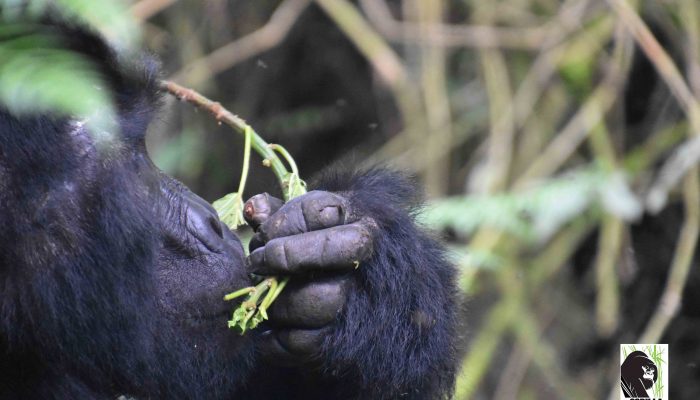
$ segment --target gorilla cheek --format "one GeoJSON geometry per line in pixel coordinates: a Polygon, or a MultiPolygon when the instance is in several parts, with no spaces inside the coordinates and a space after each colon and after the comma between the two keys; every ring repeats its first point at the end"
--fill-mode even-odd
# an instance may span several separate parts
{"type": "Polygon", "coordinates": [[[228,333],[226,327],[226,322],[230,316],[231,305],[223,300],[225,294],[236,289],[250,284],[249,279],[243,268],[243,256],[216,254],[195,259],[177,258],[167,253],[161,255],[158,260],[157,283],[158,305],[167,318],[194,332],[199,331],[209,334],[209,330],[220,330],[228,333]]]}

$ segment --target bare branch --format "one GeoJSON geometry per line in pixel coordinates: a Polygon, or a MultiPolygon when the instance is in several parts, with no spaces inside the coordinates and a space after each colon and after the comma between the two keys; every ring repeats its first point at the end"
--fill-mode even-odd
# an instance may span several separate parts
{"type": "Polygon", "coordinates": [[[138,19],[143,20],[147,20],[156,14],[175,3],[177,0],[142,0],[135,4],[131,7],[131,11],[132,15],[138,19]]]}
{"type": "Polygon", "coordinates": [[[653,65],[667,84],[687,114],[693,129],[700,132],[700,107],[696,99],[693,95],[680,72],[671,58],[653,35],[648,27],[642,20],[640,16],[630,6],[625,0],[608,0],[608,2],[635,39],[653,65]]]}
{"type": "Polygon", "coordinates": [[[537,49],[541,47],[547,36],[548,27],[518,28],[466,25],[451,25],[435,23],[424,26],[414,23],[398,21],[392,17],[385,3],[379,0],[360,0],[363,9],[376,28],[391,41],[407,43],[416,43],[441,47],[463,47],[492,48],[497,47],[519,49],[537,49]]]}
{"type": "MultiPolygon", "coordinates": [[[[299,17],[309,4],[311,0],[285,0],[273,13],[267,24],[255,31],[235,41],[229,43],[215,50],[206,56],[189,63],[174,74],[170,79],[187,82],[188,72],[207,68],[210,76],[215,75],[232,67],[237,64],[275,47],[285,38],[299,17]]],[[[199,82],[189,82],[194,85],[199,82]]]]}
{"type": "Polygon", "coordinates": [[[384,82],[393,88],[405,83],[408,75],[399,57],[393,50],[368,23],[354,6],[345,0],[316,0],[316,2],[329,16],[372,64],[384,82]]]}
{"type": "MultiPolygon", "coordinates": [[[[247,129],[252,129],[243,119],[229,111],[219,103],[211,100],[191,89],[179,85],[171,81],[161,81],[161,88],[179,99],[187,102],[212,114],[219,123],[223,123],[231,127],[240,133],[244,135],[247,129]]],[[[282,162],[267,142],[263,139],[254,131],[252,131],[252,148],[265,160],[269,160],[269,165],[272,170],[281,184],[288,178],[288,171],[282,162]]]]}

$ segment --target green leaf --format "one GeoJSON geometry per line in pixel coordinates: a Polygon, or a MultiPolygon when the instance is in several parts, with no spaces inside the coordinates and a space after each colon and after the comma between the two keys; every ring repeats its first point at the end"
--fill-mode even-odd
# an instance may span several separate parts
{"type": "Polygon", "coordinates": [[[38,19],[44,15],[48,6],[55,7],[64,18],[78,20],[97,30],[108,39],[113,46],[124,50],[135,49],[140,33],[139,26],[129,10],[127,2],[110,0],[99,1],[91,0],[29,0],[25,1],[11,0],[0,0],[0,5],[5,21],[23,19],[38,19]]]}
{"type": "Polygon", "coordinates": [[[228,324],[229,328],[234,328],[238,326],[239,326],[240,322],[244,320],[247,313],[246,309],[242,307],[239,307],[233,312],[232,319],[228,321],[228,324]]]}
{"type": "Polygon", "coordinates": [[[247,327],[247,329],[253,329],[257,327],[264,319],[264,318],[262,314],[259,309],[248,322],[247,327]]]}
{"type": "Polygon", "coordinates": [[[25,34],[17,37],[0,41],[0,103],[15,115],[27,115],[44,112],[54,112],[72,116],[85,121],[93,134],[99,137],[113,134],[117,128],[115,113],[101,77],[90,62],[80,55],[68,51],[53,47],[52,39],[46,36],[31,34],[25,34]]]}
{"type": "Polygon", "coordinates": [[[433,202],[422,216],[423,221],[437,228],[452,227],[458,234],[469,235],[482,226],[498,229],[526,240],[543,242],[548,239],[564,225],[582,213],[595,206],[601,206],[607,212],[626,220],[632,220],[639,217],[642,211],[641,203],[631,190],[624,174],[620,172],[607,173],[593,166],[588,168],[575,171],[542,182],[523,191],[502,193],[490,195],[472,195],[448,198],[433,202]]]}
{"type": "Polygon", "coordinates": [[[289,200],[302,195],[307,192],[306,187],[306,183],[295,173],[289,173],[287,180],[285,184],[287,189],[285,195],[285,199],[289,200]]]}
{"type": "Polygon", "coordinates": [[[213,206],[222,222],[232,229],[237,229],[238,227],[246,224],[243,214],[244,203],[243,203],[242,198],[238,193],[234,192],[226,195],[212,203],[213,206]]]}

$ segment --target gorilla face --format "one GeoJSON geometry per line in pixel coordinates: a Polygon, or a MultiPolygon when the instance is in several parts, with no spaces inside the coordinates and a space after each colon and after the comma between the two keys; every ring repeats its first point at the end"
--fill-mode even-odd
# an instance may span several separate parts
{"type": "MultiPolygon", "coordinates": [[[[8,332],[7,347],[22,345],[78,371],[87,370],[97,379],[101,368],[108,374],[133,374],[157,382],[156,374],[176,373],[178,364],[205,374],[207,369],[190,367],[201,363],[199,356],[222,361],[246,358],[237,352],[248,339],[229,332],[225,321],[233,307],[223,301],[224,294],[251,283],[244,269],[244,253],[240,241],[221,223],[212,207],[177,181],[158,170],[150,160],[145,145],[145,130],[160,107],[159,65],[149,58],[120,60],[102,39],[81,27],[61,22],[48,22],[35,28],[55,35],[67,47],[87,57],[103,75],[105,88],[112,94],[118,116],[117,125],[111,135],[93,134],[84,122],[53,115],[15,115],[0,107],[0,236],[1,241],[14,244],[0,247],[0,287],[10,288],[0,290],[0,333],[8,332]],[[168,372],[154,370],[163,364],[176,369],[168,372]]],[[[134,376],[122,380],[133,382],[134,376]]]]}
{"type": "Polygon", "coordinates": [[[651,388],[658,378],[657,372],[657,368],[653,361],[642,351],[634,351],[628,355],[621,366],[621,387],[626,398],[635,397],[648,398],[647,390],[651,388]]]}
{"type": "MultiPolygon", "coordinates": [[[[183,185],[154,166],[147,153],[143,132],[127,136],[121,135],[105,143],[96,143],[94,137],[79,124],[70,124],[74,128],[69,137],[77,153],[82,155],[80,160],[81,174],[71,186],[83,196],[95,196],[91,192],[101,186],[103,177],[121,177],[113,183],[120,192],[114,194],[122,204],[128,203],[142,210],[139,215],[125,215],[120,219],[131,218],[147,221],[148,234],[132,232],[149,246],[144,250],[150,253],[149,262],[143,264],[144,298],[139,300],[137,292],[124,295],[133,296],[132,303],[143,302],[139,311],[147,322],[147,329],[139,329],[138,336],[132,337],[131,345],[150,366],[167,366],[167,372],[156,369],[144,373],[156,385],[173,379],[162,373],[181,375],[182,388],[162,392],[179,397],[189,389],[216,397],[214,389],[197,385],[216,384],[222,391],[238,382],[231,374],[245,375],[247,358],[242,356],[253,335],[239,336],[226,329],[232,306],[223,300],[224,295],[238,288],[250,285],[250,279],[244,268],[244,252],[240,240],[221,222],[212,206],[183,185]],[[198,377],[190,378],[195,370],[198,377]]],[[[110,210],[103,210],[107,219],[113,218],[110,210]]],[[[127,388],[134,393],[139,393],[139,388],[127,388]]],[[[88,218],[101,218],[91,214],[88,218]]],[[[117,271],[125,275],[129,271],[117,271]]]]}
{"type": "Polygon", "coordinates": [[[211,205],[190,191],[179,182],[157,170],[140,147],[133,154],[145,164],[142,170],[150,182],[150,197],[154,207],[153,211],[159,224],[160,235],[155,266],[155,297],[158,311],[174,329],[182,330],[186,337],[191,339],[199,346],[210,346],[221,351],[231,344],[233,335],[225,328],[232,309],[230,304],[223,301],[224,295],[235,289],[251,284],[244,270],[244,252],[240,241],[220,220],[211,205]]]}

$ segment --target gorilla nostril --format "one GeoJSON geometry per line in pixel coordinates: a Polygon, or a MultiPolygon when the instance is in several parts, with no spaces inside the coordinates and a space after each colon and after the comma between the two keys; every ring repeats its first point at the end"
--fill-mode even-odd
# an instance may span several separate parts
{"type": "Polygon", "coordinates": [[[221,225],[221,223],[217,217],[212,216],[210,217],[209,218],[209,223],[212,228],[217,235],[221,238],[223,239],[223,231],[221,225]]]}

